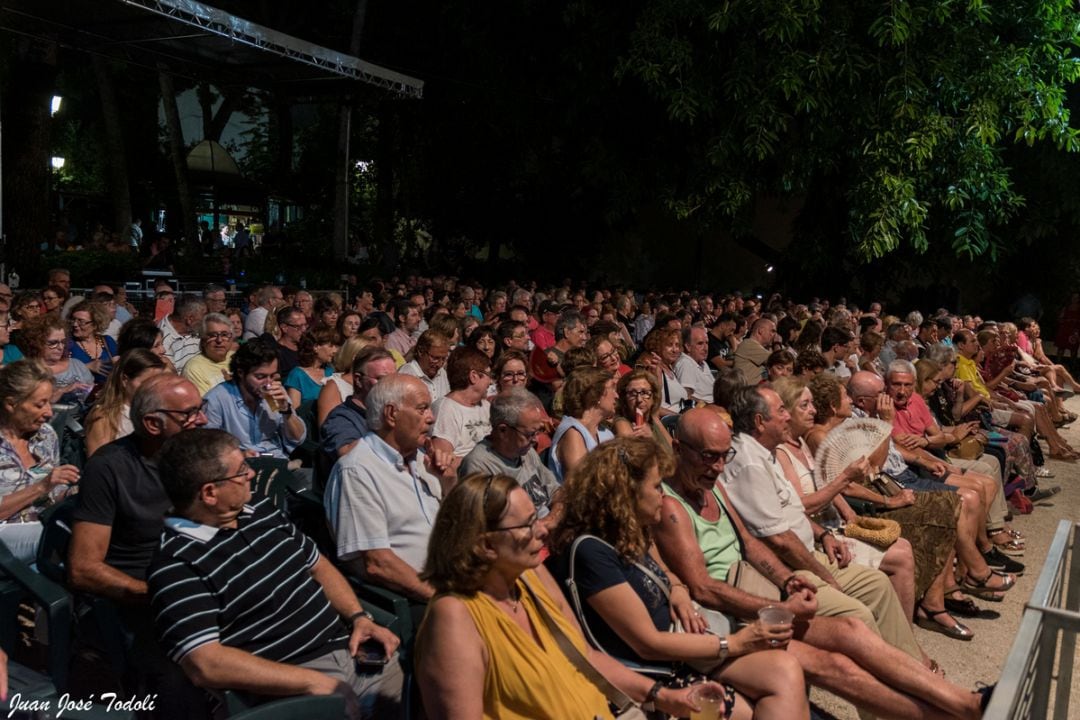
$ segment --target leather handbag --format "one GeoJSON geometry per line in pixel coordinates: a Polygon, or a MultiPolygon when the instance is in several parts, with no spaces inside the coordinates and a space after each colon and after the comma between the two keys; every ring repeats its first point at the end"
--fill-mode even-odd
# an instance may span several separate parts
{"type": "Polygon", "coordinates": [[[780,589],[744,559],[730,566],[726,579],[728,584],[749,594],[769,600],[777,601],[781,599],[780,589]]]}
{"type": "Polygon", "coordinates": [[[983,454],[985,447],[984,443],[976,435],[968,435],[955,445],[948,449],[948,455],[951,457],[966,460],[975,460],[983,454]]]}
{"type": "Polygon", "coordinates": [[[904,488],[890,475],[881,471],[869,481],[874,490],[886,497],[892,497],[900,494],[904,488]]]}

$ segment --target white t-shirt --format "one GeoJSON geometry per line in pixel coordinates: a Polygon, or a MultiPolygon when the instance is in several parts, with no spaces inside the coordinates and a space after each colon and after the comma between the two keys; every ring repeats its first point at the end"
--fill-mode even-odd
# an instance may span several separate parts
{"type": "Polygon", "coordinates": [[[435,418],[432,436],[449,442],[453,447],[454,457],[464,457],[481,441],[491,433],[490,417],[490,405],[487,400],[482,400],[479,406],[466,406],[446,396],[434,402],[432,408],[435,418]]]}
{"type": "Polygon", "coordinates": [[[419,378],[428,388],[433,403],[443,397],[450,392],[449,382],[446,374],[445,367],[440,368],[434,379],[428,377],[423,371],[416,360],[414,360],[400,367],[399,373],[419,378]]]}
{"type": "Polygon", "coordinates": [[[687,353],[683,353],[675,364],[674,369],[676,376],[681,384],[692,391],[694,399],[709,403],[713,403],[713,395],[714,377],[707,363],[696,364],[687,353]]]}

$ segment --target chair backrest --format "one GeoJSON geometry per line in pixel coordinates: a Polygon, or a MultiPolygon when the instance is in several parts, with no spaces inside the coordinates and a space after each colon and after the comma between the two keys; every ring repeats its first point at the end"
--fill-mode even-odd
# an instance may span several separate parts
{"type": "Polygon", "coordinates": [[[36,561],[39,572],[54,582],[67,586],[67,555],[72,536],[73,518],[78,497],[73,495],[46,509],[40,516],[42,527],[42,534],[38,545],[36,561]]]}
{"type": "Polygon", "coordinates": [[[251,482],[251,489],[254,496],[270,498],[275,507],[285,512],[286,507],[286,500],[288,496],[288,488],[296,482],[292,473],[288,468],[288,461],[282,458],[266,457],[254,457],[246,459],[248,464],[256,473],[251,482]]]}

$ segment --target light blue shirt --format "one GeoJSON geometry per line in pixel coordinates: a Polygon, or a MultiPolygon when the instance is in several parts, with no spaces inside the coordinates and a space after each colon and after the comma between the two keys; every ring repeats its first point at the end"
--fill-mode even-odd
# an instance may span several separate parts
{"type": "Polygon", "coordinates": [[[206,415],[208,422],[206,427],[225,430],[237,438],[242,450],[253,450],[261,454],[268,453],[278,458],[285,458],[306,439],[306,425],[299,439],[293,440],[288,437],[284,429],[285,419],[280,413],[271,412],[265,401],[260,400],[254,413],[248,408],[241,395],[238,385],[234,382],[223,382],[208,391],[204,398],[207,403],[206,415]]]}

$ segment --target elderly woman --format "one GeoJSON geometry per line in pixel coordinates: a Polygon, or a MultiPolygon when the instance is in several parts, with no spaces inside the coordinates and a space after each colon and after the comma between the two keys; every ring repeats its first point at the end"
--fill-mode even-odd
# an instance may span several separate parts
{"type": "Polygon", "coordinates": [[[68,291],[59,285],[49,285],[42,292],[41,298],[43,305],[43,312],[59,314],[69,295],[68,291]]]}
{"type": "Polygon", "coordinates": [[[443,500],[430,537],[426,567],[421,577],[432,584],[437,594],[430,603],[416,640],[416,668],[425,710],[431,720],[454,718],[527,718],[541,720],[610,720],[612,716],[605,693],[592,680],[599,677],[626,693],[634,702],[649,703],[674,716],[685,717],[695,710],[690,688],[673,689],[633,672],[614,659],[589,647],[555,580],[539,562],[547,534],[527,493],[507,476],[468,475],[443,500]]]}
{"type": "Polygon", "coordinates": [[[21,360],[0,369],[0,538],[18,558],[28,563],[33,562],[42,527],[37,520],[39,510],[64,496],[79,479],[79,469],[70,465],[60,465],[59,440],[48,420],[52,417],[51,402],[54,385],[53,374],[42,363],[32,360],[21,360]]]}
{"type": "Polygon", "coordinates": [[[104,383],[108,378],[114,362],[118,357],[116,341],[104,333],[109,323],[108,312],[102,303],[84,300],[74,305],[68,316],[71,334],[68,349],[70,357],[80,361],[90,370],[96,384],[104,383]]]}
{"type": "Polygon", "coordinates": [[[566,475],[592,449],[614,437],[613,432],[600,426],[614,418],[617,395],[617,380],[608,373],[597,368],[583,367],[570,374],[562,388],[562,397],[564,416],[553,436],[548,465],[561,483],[566,475]]]}
{"type": "Polygon", "coordinates": [[[650,437],[669,450],[672,446],[671,435],[660,420],[659,409],[659,384],[654,374],[639,369],[622,376],[617,385],[618,398],[616,408],[616,416],[613,426],[615,435],[619,437],[629,436],[650,437]]]}
{"type": "Polygon", "coordinates": [[[293,407],[298,407],[302,404],[316,401],[324,384],[333,372],[331,362],[338,350],[336,330],[331,326],[322,326],[304,333],[300,338],[298,346],[299,365],[291,370],[283,382],[293,407]]]}
{"type": "Polygon", "coordinates": [[[660,666],[669,670],[671,685],[692,672],[700,672],[729,687],[725,717],[809,718],[809,710],[802,670],[797,659],[785,649],[793,634],[791,624],[768,626],[756,621],[733,633],[712,634],[696,609],[684,584],[664,566],[651,537],[651,529],[660,522],[663,498],[660,479],[674,472],[675,463],[668,451],[646,437],[619,438],[593,451],[570,475],[565,485],[565,514],[549,543],[553,554],[545,563],[561,586],[574,588],[567,598],[593,645],[617,658],[638,665],[660,666]],[[687,631],[671,632],[671,625],[677,619],[687,631]]]}
{"type": "Polygon", "coordinates": [[[652,329],[643,342],[643,353],[637,362],[655,370],[661,390],[659,402],[661,416],[677,414],[683,409],[682,404],[689,398],[686,390],[679,381],[674,371],[674,366],[682,353],[681,332],[677,329],[666,326],[652,329]]]}
{"type": "Polygon", "coordinates": [[[55,385],[52,395],[52,402],[58,402],[67,395],[67,400],[82,401],[94,386],[94,379],[88,368],[79,360],[67,357],[68,340],[64,324],[58,317],[47,316],[23,329],[27,358],[41,360],[53,374],[55,385]]]}
{"type": "Polygon", "coordinates": [[[169,371],[164,361],[150,350],[137,348],[121,356],[104,387],[86,418],[86,448],[88,456],[92,455],[102,446],[132,433],[134,429],[129,416],[131,401],[137,389],[148,379],[160,373],[169,371]]]}
{"type": "Polygon", "coordinates": [[[43,314],[44,308],[40,295],[34,291],[28,291],[18,294],[12,303],[10,310],[10,317],[12,321],[18,328],[22,327],[24,323],[31,322],[43,314]]]}
{"type": "MultiPolygon", "coordinates": [[[[842,531],[843,526],[857,516],[843,497],[842,492],[852,482],[865,479],[869,470],[868,461],[854,463],[828,485],[823,485],[816,476],[814,457],[804,437],[814,426],[815,408],[811,392],[804,381],[787,376],[773,383],[772,387],[780,396],[791,417],[789,424],[790,438],[777,448],[776,458],[787,480],[799,494],[807,515],[821,526],[834,531],[842,531]]],[[[889,577],[908,618],[913,617],[915,604],[914,563],[911,544],[901,537],[886,550],[882,551],[869,544],[856,541],[849,541],[853,562],[879,569],[889,577]]]]}

